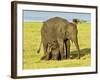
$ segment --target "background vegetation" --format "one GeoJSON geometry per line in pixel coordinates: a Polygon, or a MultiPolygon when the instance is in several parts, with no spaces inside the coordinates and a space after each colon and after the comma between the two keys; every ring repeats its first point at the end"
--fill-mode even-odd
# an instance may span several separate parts
{"type": "Polygon", "coordinates": [[[81,52],[81,59],[79,60],[76,59],[77,53],[76,47],[75,47],[73,43],[71,43],[71,54],[73,59],[62,60],[58,61],[51,60],[49,61],[44,61],[39,59],[42,57],[43,53],[43,48],[41,48],[41,50],[39,54],[37,52],[38,47],[39,49],[39,45],[41,40],[41,36],[40,32],[42,25],[42,23],[40,22],[24,22],[23,33],[24,34],[23,37],[23,69],[34,69],[49,68],[54,68],[69,67],[74,67],[89,66],[91,65],[91,61],[90,46],[91,46],[90,44],[91,40],[90,42],[91,35],[90,37],[91,31],[90,33],[91,29],[90,23],[83,22],[77,26],[78,28],[78,36],[79,44],[81,52]]]}

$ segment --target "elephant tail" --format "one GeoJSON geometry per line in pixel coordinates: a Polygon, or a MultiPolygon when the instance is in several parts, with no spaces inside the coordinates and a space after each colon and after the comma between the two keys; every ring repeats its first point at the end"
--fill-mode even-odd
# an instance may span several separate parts
{"type": "Polygon", "coordinates": [[[42,42],[41,40],[39,48],[37,51],[37,53],[40,53],[42,42]]]}

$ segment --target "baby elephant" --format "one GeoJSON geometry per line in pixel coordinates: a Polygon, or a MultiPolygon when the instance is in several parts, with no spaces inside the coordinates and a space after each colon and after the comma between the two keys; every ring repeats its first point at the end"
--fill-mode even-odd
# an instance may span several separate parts
{"type": "Polygon", "coordinates": [[[59,46],[57,41],[51,41],[53,42],[48,42],[47,47],[47,59],[50,60],[58,60],[59,56],[59,46]]]}

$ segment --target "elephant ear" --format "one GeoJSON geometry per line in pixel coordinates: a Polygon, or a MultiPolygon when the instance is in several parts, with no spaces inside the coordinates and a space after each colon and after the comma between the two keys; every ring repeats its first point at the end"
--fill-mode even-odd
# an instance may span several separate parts
{"type": "Polygon", "coordinates": [[[66,32],[65,35],[67,39],[70,39],[70,35],[69,37],[70,33],[68,32],[66,32]]]}

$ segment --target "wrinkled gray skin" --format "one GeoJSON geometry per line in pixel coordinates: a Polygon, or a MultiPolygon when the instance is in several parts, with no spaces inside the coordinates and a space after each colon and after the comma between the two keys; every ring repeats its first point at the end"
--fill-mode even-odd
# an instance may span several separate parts
{"type": "Polygon", "coordinates": [[[78,52],[78,60],[80,57],[80,51],[78,43],[78,39],[77,34],[78,33],[76,23],[73,23],[69,22],[66,20],[62,18],[58,17],[55,17],[50,19],[46,21],[45,21],[41,29],[41,34],[42,40],[44,51],[44,56],[43,57],[47,55],[47,41],[52,39],[57,40],[57,41],[59,45],[59,49],[61,57],[61,59],[65,59],[64,49],[64,45],[65,43],[66,52],[70,53],[70,49],[69,51],[70,47],[70,41],[69,41],[70,39],[73,43],[74,42],[75,45],[78,52]]]}
{"type": "MultiPolygon", "coordinates": [[[[52,42],[57,41],[56,34],[53,29],[54,28],[50,28],[46,23],[47,22],[44,22],[42,27],[41,30],[41,40],[40,47],[38,51],[38,54],[40,52],[41,44],[43,43],[44,54],[42,58],[40,59],[45,60],[49,60],[49,54],[51,53],[52,55],[51,51],[52,53],[51,48],[54,46],[57,46],[52,42]],[[50,46],[51,44],[52,46],[50,46]]],[[[54,53],[57,54],[59,53],[54,53]]],[[[57,50],[56,52],[58,52],[57,50]]]]}

